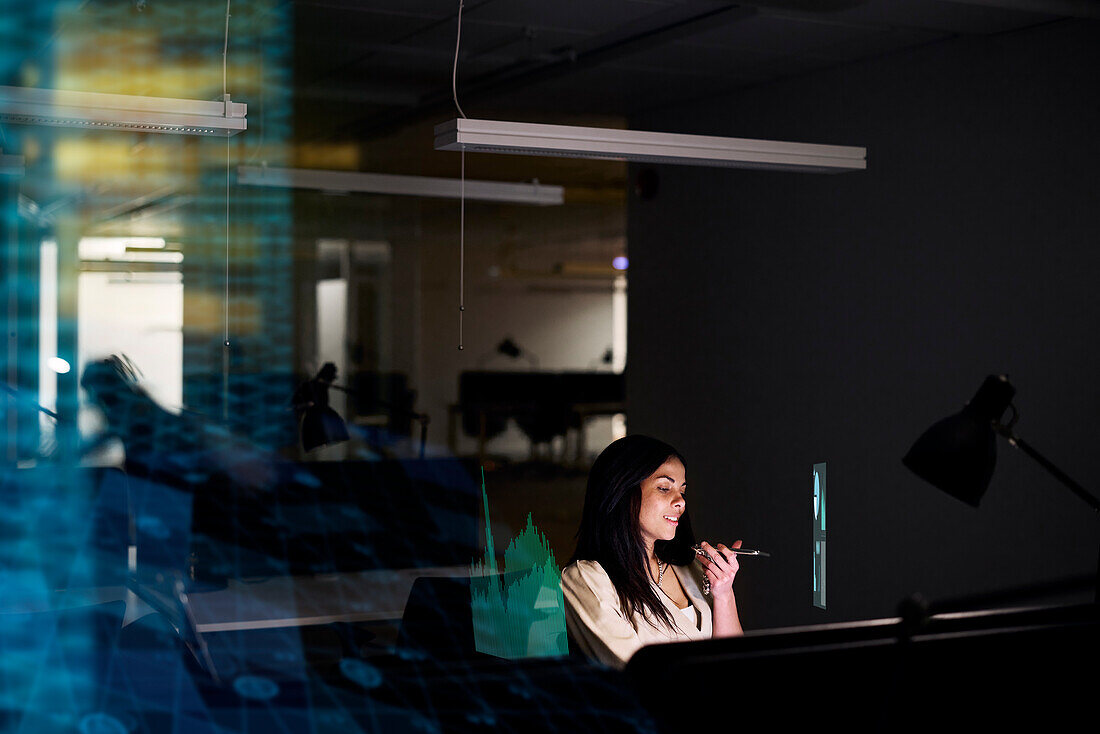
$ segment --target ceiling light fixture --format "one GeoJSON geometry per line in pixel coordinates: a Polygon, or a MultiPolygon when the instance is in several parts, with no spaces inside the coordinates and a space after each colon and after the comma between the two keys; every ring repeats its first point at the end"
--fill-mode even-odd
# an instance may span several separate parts
{"type": "MultiPolygon", "coordinates": [[[[338,192],[359,192],[439,198],[458,199],[463,193],[463,183],[460,179],[311,169],[281,168],[242,165],[237,168],[239,184],[247,185],[307,189],[338,192]]],[[[531,183],[514,183],[480,180],[465,180],[464,193],[466,199],[473,200],[546,206],[564,204],[564,187],[531,183]]]]}
{"type": "Polygon", "coordinates": [[[221,101],[209,101],[19,87],[0,86],[0,123],[80,128],[225,137],[231,136],[247,128],[247,104],[231,102],[227,93],[221,101]]]}
{"type": "Polygon", "coordinates": [[[722,137],[472,119],[454,119],[435,126],[435,150],[445,150],[617,160],[621,161],[831,173],[866,169],[866,148],[722,137]]]}

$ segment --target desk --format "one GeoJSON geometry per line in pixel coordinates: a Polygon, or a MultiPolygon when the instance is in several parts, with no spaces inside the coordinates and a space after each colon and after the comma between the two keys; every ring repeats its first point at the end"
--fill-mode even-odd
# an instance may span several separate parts
{"type": "Polygon", "coordinates": [[[667,695],[668,681],[690,681],[693,697],[705,702],[734,694],[741,703],[729,719],[745,730],[880,732],[1066,730],[1094,717],[1095,674],[1090,674],[1100,647],[1100,606],[1087,604],[990,610],[933,615],[918,625],[907,625],[901,617],[749,632],[742,636],[643,647],[628,663],[624,672],[665,732],[698,731],[711,722],[712,713],[704,706],[684,706],[678,698],[667,695]]]}
{"type": "MultiPolygon", "coordinates": [[[[413,584],[420,577],[469,577],[470,565],[459,566],[391,569],[309,576],[290,576],[251,580],[231,578],[224,588],[191,592],[186,595],[196,631],[201,634],[221,632],[308,626],[344,622],[399,621],[413,584]]],[[[141,587],[136,597],[126,585],[56,590],[50,593],[24,596],[8,595],[0,605],[0,614],[20,614],[56,611],[121,601],[139,607],[128,611],[126,617],[130,621],[150,613],[175,606],[174,594],[166,588],[141,587]],[[144,604],[141,599],[152,601],[153,605],[144,604]]]]}
{"type": "Polygon", "coordinates": [[[255,581],[230,580],[226,589],[188,594],[197,631],[203,633],[306,626],[345,622],[400,621],[412,584],[419,576],[452,577],[469,575],[469,565],[431,568],[412,568],[294,577],[280,577],[255,581]]]}
{"type": "Polygon", "coordinates": [[[460,375],[459,402],[448,407],[448,445],[453,454],[457,449],[457,419],[462,417],[464,433],[478,440],[478,456],[484,458],[487,441],[502,431],[510,418],[515,421],[534,444],[545,443],[574,429],[577,434],[575,459],[579,463],[584,459],[585,423],[594,416],[619,414],[626,412],[625,391],[625,374],[606,372],[507,372],[467,371],[460,375]]]}

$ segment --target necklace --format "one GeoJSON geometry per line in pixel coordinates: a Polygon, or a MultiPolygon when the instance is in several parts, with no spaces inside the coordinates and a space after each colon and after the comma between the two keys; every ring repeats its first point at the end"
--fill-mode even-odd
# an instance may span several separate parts
{"type": "Polygon", "coordinates": [[[660,586],[663,578],[663,575],[668,565],[667,563],[662,566],[661,561],[658,561],[658,567],[659,571],[657,580],[658,586],[660,586]]]}

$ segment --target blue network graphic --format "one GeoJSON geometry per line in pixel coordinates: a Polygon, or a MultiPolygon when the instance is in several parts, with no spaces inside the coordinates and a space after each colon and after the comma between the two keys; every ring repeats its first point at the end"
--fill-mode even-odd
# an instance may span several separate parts
{"type": "MultiPolygon", "coordinates": [[[[0,123],[0,153],[22,164],[0,167],[0,277],[6,342],[0,354],[4,428],[0,467],[0,734],[241,734],[575,730],[645,731],[646,722],[629,688],[612,674],[567,657],[557,561],[532,523],[508,546],[500,579],[469,573],[479,549],[477,468],[436,446],[423,458],[398,452],[399,440],[379,428],[350,426],[354,438],[377,449],[332,461],[302,462],[292,395],[304,376],[295,373],[301,316],[296,310],[302,278],[294,194],[287,189],[239,186],[233,173],[237,165],[294,165],[294,3],[260,0],[233,4],[226,79],[234,101],[248,104],[248,132],[221,138],[0,123]],[[103,274],[114,283],[168,282],[182,287],[180,405],[169,405],[152,394],[139,361],[82,352],[79,279],[103,274]],[[129,236],[153,221],[178,261],[111,263],[81,257],[83,237],[129,236]],[[69,367],[68,372],[43,371],[45,350],[69,367]]],[[[199,100],[221,99],[226,3],[202,1],[98,2],[0,0],[0,68],[5,84],[199,100]]]]}

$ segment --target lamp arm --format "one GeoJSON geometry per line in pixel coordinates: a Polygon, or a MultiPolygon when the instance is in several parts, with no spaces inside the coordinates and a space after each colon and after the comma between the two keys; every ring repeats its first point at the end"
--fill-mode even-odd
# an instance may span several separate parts
{"type": "MultiPolygon", "coordinates": [[[[372,401],[379,405],[418,421],[420,422],[420,450],[419,455],[422,460],[425,455],[428,426],[430,422],[430,416],[425,413],[419,413],[399,407],[385,401],[377,400],[372,401]]],[[[340,391],[357,397],[360,395],[358,391],[333,383],[328,383],[328,387],[330,387],[340,391]]]]}
{"type": "MultiPolygon", "coordinates": [[[[1011,423],[1005,427],[994,421],[993,428],[996,432],[1005,437],[1011,445],[1019,449],[1038,463],[1052,475],[1093,508],[1094,511],[1100,512],[1100,501],[1057,467],[1027,443],[1013,434],[1011,423]]],[[[1095,579],[1095,586],[1094,601],[1100,605],[1100,551],[1098,551],[1097,568],[1095,579]]]]}
{"type": "MultiPolygon", "coordinates": [[[[372,402],[378,405],[389,409],[426,424],[430,421],[430,417],[426,414],[419,413],[405,409],[382,400],[372,399],[372,402]]],[[[347,387],[333,383],[328,383],[327,387],[335,389],[345,393],[359,397],[360,393],[357,391],[347,387]]]]}
{"type": "Polygon", "coordinates": [[[23,403],[56,420],[60,420],[58,414],[42,406],[36,402],[25,397],[18,391],[6,383],[0,383],[0,387],[15,400],[23,403]]]}
{"type": "Polygon", "coordinates": [[[1014,435],[1010,426],[1003,426],[994,422],[994,430],[1007,439],[1010,444],[1023,452],[1035,461],[1091,507],[1095,511],[1100,512],[1100,500],[1071,478],[1022,439],[1014,435]]]}

